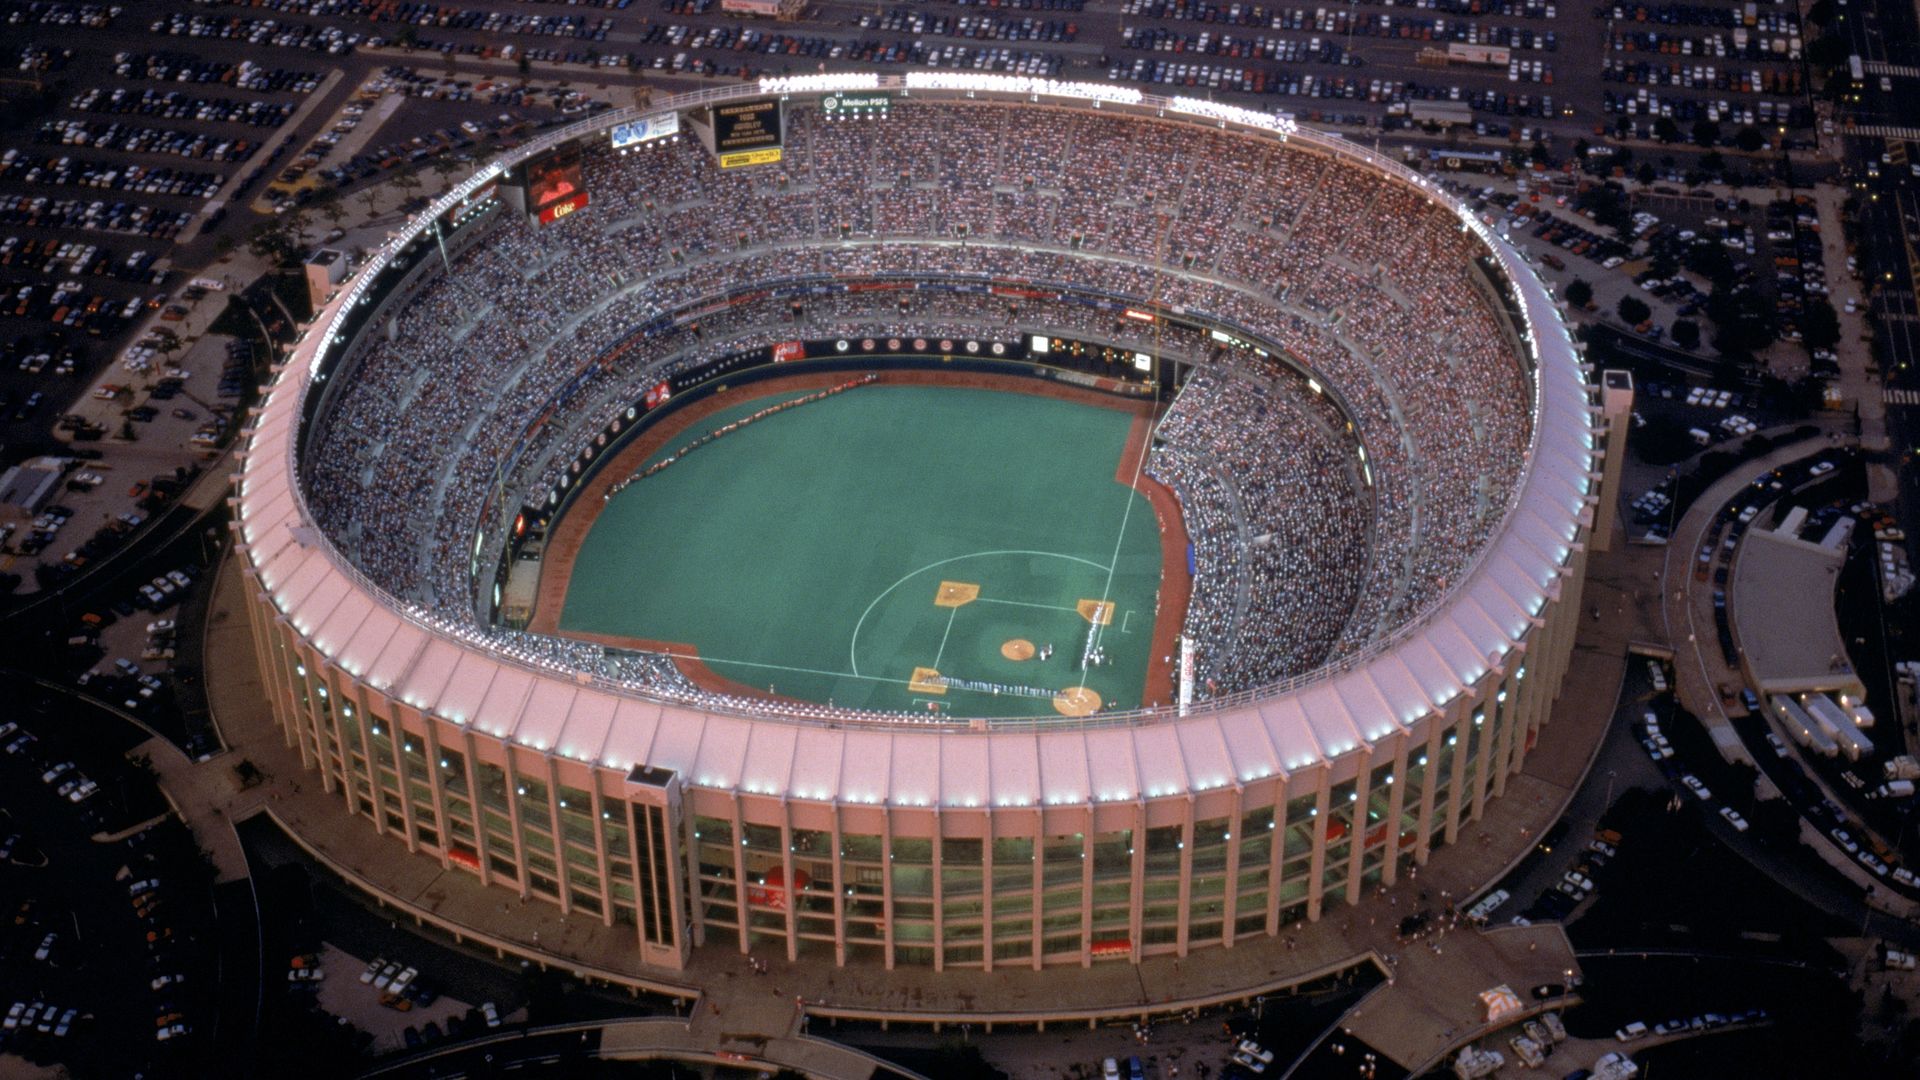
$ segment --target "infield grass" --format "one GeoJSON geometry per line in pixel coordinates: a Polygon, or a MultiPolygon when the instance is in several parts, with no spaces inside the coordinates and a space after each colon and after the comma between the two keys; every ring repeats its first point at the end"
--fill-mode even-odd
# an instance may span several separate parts
{"type": "MultiPolygon", "coordinates": [[[[1133,414],[1054,398],[978,389],[882,384],[859,388],[768,417],[705,445],[659,473],[631,484],[601,509],[574,561],[558,628],[673,645],[696,654],[716,673],[760,691],[848,707],[924,712],[930,703],[951,715],[1058,716],[1052,694],[1083,685],[1098,693],[1101,709],[1138,707],[1144,689],[1161,569],[1160,534],[1149,500],[1118,479],[1133,414]],[[1106,598],[1111,621],[1098,632],[1109,662],[1083,671],[1079,661],[1092,626],[1078,606],[1106,598]],[[1044,697],[947,686],[913,685],[916,669],[931,669],[950,679],[1044,691],[1044,697]],[[1052,647],[1051,659],[1009,660],[1002,650],[1011,640],[1052,647]],[[977,587],[977,596],[959,604],[940,604],[942,582],[977,587]]],[[[650,462],[710,430],[795,394],[761,394],[708,416],[656,453],[650,462]]]]}

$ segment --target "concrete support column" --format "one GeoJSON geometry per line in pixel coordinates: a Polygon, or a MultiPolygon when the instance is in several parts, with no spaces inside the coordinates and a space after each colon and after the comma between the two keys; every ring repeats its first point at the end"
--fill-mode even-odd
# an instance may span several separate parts
{"type": "Polygon", "coordinates": [[[1228,820],[1222,906],[1222,946],[1231,947],[1234,941],[1240,876],[1240,856],[1243,839],[1243,818],[1244,786],[1236,781],[1232,790],[1228,820]]]}
{"type": "Polygon", "coordinates": [[[1136,800],[1130,836],[1130,904],[1129,933],[1131,940],[1131,961],[1138,964],[1143,954],[1145,860],[1147,836],[1147,823],[1146,804],[1144,800],[1136,800]]]}
{"type": "Polygon", "coordinates": [[[1082,833],[1081,866],[1081,941],[1080,948],[1082,967],[1090,967],[1092,960],[1094,866],[1094,815],[1090,806],[1086,812],[1086,823],[1082,833]]]}
{"type": "Polygon", "coordinates": [[[883,937],[884,965],[887,970],[892,970],[896,964],[895,949],[895,921],[892,828],[893,814],[889,812],[882,815],[881,839],[882,843],[883,903],[883,937]]]}
{"type": "MultiPolygon", "coordinates": [[[[588,787],[589,803],[587,810],[593,827],[597,873],[603,925],[611,928],[614,922],[614,897],[611,889],[612,861],[605,826],[608,812],[605,808],[603,796],[598,787],[598,774],[596,770],[588,787]]],[[[634,853],[635,838],[633,828],[629,822],[629,847],[628,860],[631,865],[637,862],[634,853]]],[[[637,926],[640,918],[639,906],[640,898],[636,889],[635,896],[637,926]]],[[[678,921],[668,918],[669,924],[678,921]]]]}
{"type": "Polygon", "coordinates": [[[1331,765],[1323,763],[1319,768],[1314,795],[1315,801],[1312,829],[1312,841],[1307,888],[1307,911],[1309,920],[1318,921],[1323,909],[1322,889],[1326,859],[1326,844],[1330,799],[1331,765]]]}
{"type": "Polygon", "coordinates": [[[546,787],[548,814],[555,867],[555,880],[562,914],[571,914],[572,910],[572,868],[566,856],[566,840],[559,807],[557,764],[552,755],[543,755],[543,772],[546,787]]]}
{"type": "Polygon", "coordinates": [[[1406,786],[1409,739],[1404,729],[1392,736],[1390,750],[1392,767],[1386,815],[1387,832],[1384,841],[1382,883],[1390,887],[1398,881],[1398,856],[1401,850],[1401,835],[1403,831],[1404,797],[1406,786]]]}
{"type": "Polygon", "coordinates": [[[1465,773],[1468,742],[1467,729],[1470,725],[1470,718],[1465,711],[1455,707],[1453,716],[1440,725],[1444,731],[1442,742],[1449,738],[1453,739],[1447,812],[1446,842],[1451,845],[1457,842],[1462,816],[1462,806],[1471,796],[1466,790],[1465,773]]]}
{"type": "Polygon", "coordinates": [[[984,971],[992,971],[994,964],[994,845],[993,822],[991,813],[981,813],[983,834],[982,845],[982,958],[984,971]]]}
{"type": "Polygon", "coordinates": [[[423,759],[427,762],[426,773],[437,824],[436,831],[439,837],[439,859],[443,870],[451,869],[450,850],[454,842],[444,780],[444,770],[440,765],[441,757],[436,724],[429,718],[423,718],[423,729],[421,733],[423,759]]]}
{"type": "Polygon", "coordinates": [[[843,852],[841,808],[836,798],[831,809],[830,832],[832,851],[832,865],[834,941],[836,965],[843,966],[847,963],[846,897],[847,888],[843,852]]]}
{"type": "Polygon", "coordinates": [[[792,827],[792,805],[783,795],[781,799],[781,863],[784,882],[784,919],[786,930],[786,955],[789,962],[796,962],[798,954],[798,908],[801,901],[801,895],[794,864],[794,843],[792,827]]]}
{"type": "MultiPolygon", "coordinates": [[[[612,849],[607,842],[607,800],[599,791],[599,771],[594,772],[588,787],[588,815],[593,823],[593,865],[598,868],[601,882],[601,926],[612,926],[612,849]]],[[[634,823],[631,815],[621,815],[629,820],[626,826],[626,850],[622,854],[631,866],[640,862],[634,854],[634,823]]],[[[639,924],[639,890],[634,890],[634,924],[639,924]]],[[[679,921],[668,916],[668,925],[679,921]]]]}
{"type": "Polygon", "coordinates": [[[525,900],[530,892],[530,873],[528,863],[524,856],[525,850],[523,826],[520,810],[519,775],[514,763],[511,746],[503,746],[506,797],[513,847],[513,862],[517,868],[520,899],[525,900]]]}
{"type": "Polygon", "coordinates": [[[1286,854],[1288,787],[1288,780],[1283,776],[1276,784],[1274,790],[1274,808],[1273,837],[1270,845],[1266,921],[1267,932],[1270,936],[1278,933],[1280,926],[1280,892],[1284,879],[1284,862],[1286,854]]]}
{"type": "Polygon", "coordinates": [[[1031,921],[1032,943],[1031,963],[1034,971],[1042,970],[1044,962],[1044,896],[1045,890],[1044,871],[1045,855],[1044,810],[1036,805],[1033,816],[1032,859],[1032,888],[1031,921]]]}
{"type": "Polygon", "coordinates": [[[476,765],[477,757],[474,738],[471,730],[463,729],[461,734],[462,740],[463,767],[466,777],[470,803],[474,817],[475,841],[480,880],[483,885],[492,885],[493,879],[490,858],[493,842],[490,838],[485,817],[486,811],[476,765]]]}
{"type": "Polygon", "coordinates": [[[1360,752],[1360,763],[1355,777],[1350,826],[1347,876],[1345,895],[1348,905],[1356,905],[1362,897],[1364,885],[1362,877],[1368,835],[1371,831],[1371,823],[1368,818],[1371,790],[1371,777],[1378,751],[1364,743],[1360,752]]]}
{"type": "Polygon", "coordinates": [[[1190,931],[1192,920],[1192,861],[1195,842],[1195,799],[1190,791],[1184,801],[1180,847],[1178,893],[1178,915],[1176,945],[1177,956],[1187,956],[1190,944],[1190,931]]]}
{"type": "Polygon", "coordinates": [[[1427,735],[1419,756],[1426,758],[1422,767],[1422,779],[1415,851],[1416,864],[1426,866],[1430,857],[1436,805],[1440,754],[1444,727],[1435,719],[1426,725],[1427,735]]]}
{"type": "Polygon", "coordinates": [[[736,791],[729,795],[729,809],[731,817],[733,838],[732,855],[736,909],[736,917],[739,924],[738,947],[742,955],[750,954],[752,944],[751,911],[748,901],[747,876],[744,857],[745,847],[744,823],[741,811],[740,794],[736,791]]]}
{"type": "Polygon", "coordinates": [[[933,811],[930,859],[933,878],[931,887],[933,932],[934,968],[936,972],[945,970],[945,943],[943,857],[943,821],[937,805],[933,811]]]}

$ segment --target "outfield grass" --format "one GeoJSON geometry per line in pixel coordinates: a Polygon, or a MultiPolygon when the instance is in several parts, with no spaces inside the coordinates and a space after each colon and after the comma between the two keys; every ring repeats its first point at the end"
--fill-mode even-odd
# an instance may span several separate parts
{"type": "MultiPolygon", "coordinates": [[[[947,687],[943,695],[908,686],[916,668],[931,668],[950,678],[1055,691],[1086,683],[1107,707],[1136,708],[1144,688],[1161,566],[1159,531],[1149,502],[1115,477],[1127,440],[1132,414],[1053,398],[961,388],[878,384],[798,407],[737,430],[621,492],[599,512],[574,562],[559,629],[688,645],[720,676],[789,697],[861,708],[922,711],[933,700],[954,715],[1057,715],[1052,700],[947,687]],[[1110,662],[1083,674],[1078,662],[1091,626],[1075,604],[1106,597],[1113,603],[1112,623],[1100,632],[1110,662]],[[1052,659],[1008,660],[1001,647],[1012,638],[1055,647],[1052,659]],[[935,604],[943,580],[978,586],[978,598],[955,607],[935,604]]],[[[705,418],[655,454],[655,461],[681,444],[788,395],[754,397],[705,418]]]]}

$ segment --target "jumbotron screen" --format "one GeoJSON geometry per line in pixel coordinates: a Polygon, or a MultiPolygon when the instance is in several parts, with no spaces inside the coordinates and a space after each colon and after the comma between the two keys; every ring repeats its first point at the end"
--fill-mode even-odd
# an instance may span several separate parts
{"type": "Polygon", "coordinates": [[[587,205],[588,197],[584,182],[578,148],[570,146],[557,150],[551,155],[534,160],[526,165],[527,210],[543,224],[547,224],[587,205]]]}

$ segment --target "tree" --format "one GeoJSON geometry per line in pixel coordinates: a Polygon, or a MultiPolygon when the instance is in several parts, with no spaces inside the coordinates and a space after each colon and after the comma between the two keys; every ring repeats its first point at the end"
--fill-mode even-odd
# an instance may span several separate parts
{"type": "Polygon", "coordinates": [[[1800,322],[1803,344],[1808,350],[1830,348],[1840,340],[1841,331],[1836,312],[1830,302],[1824,298],[1814,298],[1807,303],[1800,322]]]}
{"type": "Polygon", "coordinates": [[[1530,162],[1537,166],[1545,166],[1551,161],[1548,149],[1542,141],[1535,139],[1529,151],[1530,162]]]}
{"type": "Polygon", "coordinates": [[[1694,143],[1704,148],[1711,148],[1719,142],[1721,134],[1719,125],[1712,120],[1702,119],[1694,124],[1692,130],[1692,138],[1694,143]]]}
{"type": "Polygon", "coordinates": [[[1683,319],[1675,321],[1671,329],[1671,333],[1674,345],[1691,352],[1699,347],[1701,340],[1701,333],[1699,325],[1694,320],[1683,319]]]}
{"type": "Polygon", "coordinates": [[[1734,276],[1733,261],[1727,249],[1720,244],[1710,241],[1696,240],[1688,249],[1685,255],[1685,265],[1688,270],[1707,278],[1717,287],[1726,287],[1731,284],[1734,276]]]}
{"type": "Polygon", "coordinates": [[[1617,312],[1622,321],[1632,326],[1637,326],[1647,321],[1652,315],[1650,307],[1636,296],[1626,295],[1621,298],[1617,307],[1617,312]]]}
{"type": "Polygon", "coordinates": [[[1565,297],[1570,304],[1577,308],[1585,309],[1591,304],[1593,295],[1593,288],[1586,280],[1577,278],[1566,286],[1565,297]]]}
{"type": "Polygon", "coordinates": [[[284,262],[296,256],[298,250],[281,219],[274,219],[258,224],[250,233],[248,239],[248,250],[257,257],[270,260],[276,263],[284,262]]]}
{"type": "Polygon", "coordinates": [[[461,166],[447,154],[442,154],[435,157],[430,163],[430,168],[442,180],[442,193],[450,191],[452,186],[452,176],[460,171],[461,166]]]}
{"type": "Polygon", "coordinates": [[[1763,297],[1745,286],[1726,288],[1717,286],[1707,299],[1704,310],[1716,326],[1715,349],[1731,363],[1738,364],[1750,358],[1753,353],[1764,348],[1774,340],[1776,335],[1772,305],[1763,297]]]}
{"type": "Polygon", "coordinates": [[[528,83],[531,70],[531,62],[523,51],[517,60],[516,68],[523,88],[528,83]]]}
{"type": "Polygon", "coordinates": [[[1710,174],[1718,174],[1725,171],[1725,160],[1717,150],[1712,150],[1701,158],[1701,167],[1710,174]]]}
{"type": "Polygon", "coordinates": [[[337,228],[348,214],[340,204],[340,200],[337,196],[319,204],[318,212],[327,219],[330,225],[337,228]]]}
{"type": "Polygon", "coordinates": [[[1648,162],[1641,162],[1637,169],[1636,177],[1642,185],[1650,185],[1657,179],[1657,173],[1653,165],[1648,162]]]}
{"type": "Polygon", "coordinates": [[[1824,27],[1831,24],[1834,13],[1834,5],[1833,0],[1817,0],[1807,9],[1805,17],[1806,21],[1814,25],[1824,27]]]}
{"type": "Polygon", "coordinates": [[[296,244],[296,254],[308,244],[307,234],[312,225],[312,213],[304,207],[300,207],[285,215],[286,225],[296,244]]]}
{"type": "MultiPolygon", "coordinates": [[[[1845,64],[1849,55],[1849,46],[1843,37],[1836,35],[1824,35],[1809,43],[1806,50],[1806,56],[1809,64],[1817,69],[1834,70],[1845,64]]],[[[1839,81],[1830,77],[1829,84],[1839,81]]]]}
{"type": "Polygon", "coordinates": [[[1664,143],[1676,142],[1681,136],[1677,125],[1670,117],[1662,116],[1654,122],[1654,132],[1655,138],[1664,143]]]}

